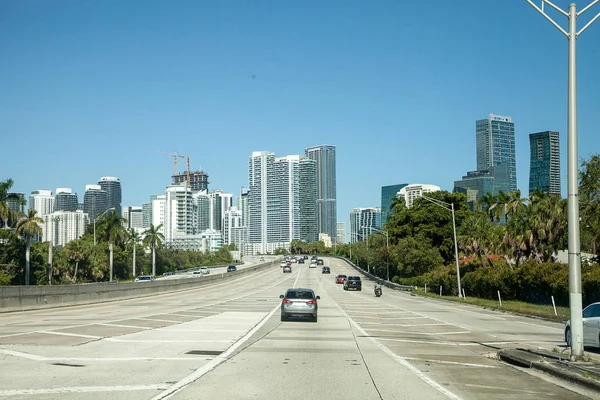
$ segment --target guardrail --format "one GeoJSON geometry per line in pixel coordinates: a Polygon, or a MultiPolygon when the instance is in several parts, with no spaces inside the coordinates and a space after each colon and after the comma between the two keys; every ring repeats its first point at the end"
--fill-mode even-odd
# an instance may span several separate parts
{"type": "Polygon", "coordinates": [[[415,290],[415,286],[406,285],[402,285],[389,281],[383,279],[361,268],[350,261],[343,257],[330,255],[326,257],[330,257],[345,261],[349,265],[363,275],[369,278],[377,283],[395,290],[411,291],[415,290]]]}
{"type": "Polygon", "coordinates": [[[279,265],[279,260],[267,261],[232,272],[217,273],[205,275],[200,278],[170,279],[133,283],[108,283],[41,286],[0,286],[0,313],[70,306],[105,302],[150,296],[171,291],[190,290],[200,287],[229,280],[234,280],[246,274],[279,265]]]}

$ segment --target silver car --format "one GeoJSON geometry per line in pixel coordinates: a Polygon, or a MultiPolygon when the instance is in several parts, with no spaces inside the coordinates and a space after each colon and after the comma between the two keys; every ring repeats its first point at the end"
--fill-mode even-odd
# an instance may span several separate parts
{"type": "Polygon", "coordinates": [[[282,300],[281,309],[281,321],[286,321],[291,317],[306,317],[310,318],[315,322],[317,322],[317,316],[318,306],[317,301],[321,298],[315,295],[312,289],[300,288],[291,288],[286,291],[285,295],[279,295],[282,300]]]}

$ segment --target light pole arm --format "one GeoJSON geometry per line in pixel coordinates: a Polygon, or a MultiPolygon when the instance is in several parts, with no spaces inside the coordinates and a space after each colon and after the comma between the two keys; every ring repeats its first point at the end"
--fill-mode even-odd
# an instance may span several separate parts
{"type": "MultiPolygon", "coordinates": [[[[557,23],[549,16],[546,14],[544,10],[543,10],[532,2],[532,0],[526,0],[529,4],[543,16],[562,33],[567,37],[569,37],[569,33],[566,31],[557,23]]],[[[561,9],[551,3],[544,0],[543,0],[542,4],[547,3],[551,6],[556,9],[563,14],[567,16],[568,16],[568,13],[566,13],[561,9]]]]}
{"type": "MultiPolygon", "coordinates": [[[[586,29],[594,22],[599,18],[600,18],[600,13],[599,13],[589,21],[582,29],[577,32],[577,37],[586,29]]],[[[592,3],[593,4],[596,2],[592,3]]]]}
{"type": "MultiPolygon", "coordinates": [[[[592,7],[600,1],[600,0],[593,0],[589,5],[585,7],[576,14],[578,17],[592,7]]],[[[597,18],[598,16],[594,17],[597,18]]]]}

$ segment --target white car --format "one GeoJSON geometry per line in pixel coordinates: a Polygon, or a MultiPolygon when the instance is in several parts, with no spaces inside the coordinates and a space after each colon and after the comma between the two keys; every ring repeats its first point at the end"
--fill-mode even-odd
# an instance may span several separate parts
{"type": "Polygon", "coordinates": [[[286,261],[282,261],[280,264],[281,269],[282,268],[288,265],[286,261]]]}
{"type": "Polygon", "coordinates": [[[206,267],[202,267],[198,270],[205,275],[210,274],[210,269],[206,267]]]}
{"type": "Polygon", "coordinates": [[[191,273],[192,277],[198,278],[203,276],[205,274],[201,271],[194,271],[191,273]]]}
{"type": "Polygon", "coordinates": [[[135,278],[134,282],[152,282],[156,279],[155,278],[153,275],[141,275],[136,278],[135,278]]]}
{"type": "Polygon", "coordinates": [[[317,264],[315,263],[310,262],[312,263],[309,265],[309,268],[316,268],[317,266],[317,264]]]}
{"type": "MultiPolygon", "coordinates": [[[[589,305],[583,309],[583,344],[584,346],[600,348],[600,301],[589,305]]],[[[570,320],[566,322],[565,333],[565,341],[568,347],[571,347],[571,333],[570,320]]]]}

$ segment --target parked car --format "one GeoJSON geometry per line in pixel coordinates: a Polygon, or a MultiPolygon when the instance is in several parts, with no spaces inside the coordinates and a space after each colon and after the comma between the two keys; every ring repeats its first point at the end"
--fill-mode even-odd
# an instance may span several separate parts
{"type": "Polygon", "coordinates": [[[338,275],[337,275],[335,279],[336,284],[343,284],[347,278],[347,276],[342,274],[338,275]]]}
{"type": "Polygon", "coordinates": [[[292,271],[292,270],[291,266],[287,265],[284,267],[283,268],[283,273],[291,273],[292,271]]]}
{"type": "Polygon", "coordinates": [[[235,272],[237,271],[237,267],[233,265],[229,265],[227,268],[227,272],[235,272]]]}
{"type": "Polygon", "coordinates": [[[343,289],[345,290],[354,289],[360,291],[361,291],[362,287],[362,282],[360,277],[358,276],[350,276],[344,281],[344,285],[343,289]]]}
{"type": "Polygon", "coordinates": [[[322,274],[330,274],[330,267],[326,266],[323,266],[322,269],[322,274]]]}
{"type": "MultiPolygon", "coordinates": [[[[583,325],[583,346],[592,347],[600,348],[600,302],[596,302],[591,304],[584,308],[582,313],[583,325]]],[[[567,346],[570,347],[572,343],[571,338],[571,333],[570,320],[567,320],[565,328],[565,341],[567,346]]]]}
{"type": "Polygon", "coordinates": [[[151,282],[155,281],[155,276],[151,275],[141,275],[136,278],[135,278],[134,282],[151,282]]]}
{"type": "Polygon", "coordinates": [[[206,267],[202,267],[198,270],[205,275],[210,274],[210,269],[206,267]]]}
{"type": "Polygon", "coordinates": [[[318,305],[317,301],[321,298],[315,295],[312,289],[300,288],[291,288],[286,291],[285,295],[279,295],[282,300],[281,307],[281,321],[286,321],[291,317],[306,317],[310,318],[315,322],[317,322],[318,305]]]}

